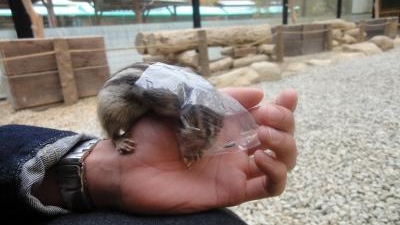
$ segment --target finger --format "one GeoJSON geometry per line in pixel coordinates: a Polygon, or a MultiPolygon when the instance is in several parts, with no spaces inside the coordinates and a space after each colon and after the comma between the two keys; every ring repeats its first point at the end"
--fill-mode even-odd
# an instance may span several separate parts
{"type": "Polygon", "coordinates": [[[296,143],[293,136],[289,134],[275,129],[267,126],[263,126],[258,128],[258,137],[261,143],[260,149],[269,149],[273,150],[274,154],[275,154],[277,159],[286,165],[289,170],[292,170],[296,164],[297,154],[297,150],[296,143]]]}
{"type": "Polygon", "coordinates": [[[296,108],[298,100],[298,96],[296,91],[293,89],[289,89],[285,90],[277,96],[274,102],[276,104],[284,107],[294,112],[296,108]]]}
{"type": "Polygon", "coordinates": [[[242,105],[247,109],[251,108],[259,104],[263,97],[263,93],[262,90],[254,88],[244,87],[237,87],[233,88],[231,87],[229,88],[224,88],[220,91],[226,94],[227,94],[235,99],[242,105]]]}
{"type": "Polygon", "coordinates": [[[276,196],[281,194],[284,190],[286,185],[287,173],[287,169],[285,165],[277,160],[275,160],[269,155],[262,151],[257,151],[254,156],[255,163],[260,171],[264,174],[264,176],[260,176],[249,180],[246,189],[246,195],[248,198],[248,200],[254,200],[262,198],[276,196]]]}
{"type": "MultiPolygon", "coordinates": [[[[252,156],[250,156],[249,159],[249,166],[247,176],[248,179],[251,179],[264,175],[264,174],[259,168],[255,162],[255,158],[252,156]]],[[[269,150],[266,150],[263,152],[274,159],[276,159],[276,154],[273,152],[269,150]]],[[[253,154],[258,151],[260,151],[260,149],[256,150],[254,150],[253,154]]],[[[263,151],[262,149],[261,151],[263,151]]]]}
{"type": "Polygon", "coordinates": [[[279,130],[293,134],[295,129],[295,122],[293,112],[288,109],[282,106],[271,104],[267,104],[253,109],[251,112],[257,124],[261,125],[274,127],[275,129],[279,130]]]}

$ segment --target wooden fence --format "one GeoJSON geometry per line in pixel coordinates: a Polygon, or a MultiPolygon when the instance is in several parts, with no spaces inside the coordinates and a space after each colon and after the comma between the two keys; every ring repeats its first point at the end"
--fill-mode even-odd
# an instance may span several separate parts
{"type": "Polygon", "coordinates": [[[3,74],[2,78],[5,85],[8,99],[15,110],[61,102],[68,104],[74,103],[80,98],[96,95],[99,89],[109,76],[109,72],[107,60],[105,52],[104,41],[102,37],[80,37],[77,38],[35,39],[9,40],[10,41],[0,41],[0,48],[2,56],[3,74]]]}
{"type": "MultiPolygon", "coordinates": [[[[62,102],[69,104],[76,102],[80,98],[96,95],[104,83],[110,76],[106,55],[106,51],[113,51],[113,49],[105,49],[103,37],[95,37],[60,38],[42,39],[25,39],[0,41],[0,48],[3,74],[2,81],[6,87],[7,97],[15,110],[62,102]]],[[[234,62],[248,55],[263,54],[259,52],[260,47],[266,47],[269,55],[272,50],[270,60],[283,61],[285,56],[292,56],[316,53],[331,50],[333,46],[333,32],[336,28],[327,22],[321,24],[313,24],[278,26],[271,28],[269,34],[259,40],[254,40],[254,35],[245,37],[251,42],[233,45],[233,53],[228,57],[233,59],[220,61],[218,66],[209,61],[208,52],[208,43],[213,42],[214,46],[220,43],[226,46],[226,42],[219,40],[211,40],[204,29],[196,30],[197,34],[190,39],[193,43],[177,43],[181,47],[188,46],[198,54],[197,62],[199,71],[203,76],[211,76],[210,68],[214,69],[222,64],[231,65],[246,65],[249,61],[238,63],[234,62]]],[[[397,35],[397,18],[380,18],[382,19],[367,20],[356,23],[357,32],[355,41],[359,42],[376,35],[386,35],[393,38],[397,35]]],[[[158,50],[167,50],[175,46],[158,46],[158,50]]],[[[142,55],[141,50],[150,46],[134,46],[142,55]]],[[[234,34],[235,39],[242,40],[240,34],[234,34]]],[[[171,58],[172,53],[165,56],[171,58]]],[[[258,28],[252,30],[260,32],[258,28]]]]}

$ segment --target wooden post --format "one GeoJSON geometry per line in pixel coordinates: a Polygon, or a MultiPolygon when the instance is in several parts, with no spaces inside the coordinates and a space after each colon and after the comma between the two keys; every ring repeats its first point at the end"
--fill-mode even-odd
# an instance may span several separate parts
{"type": "Polygon", "coordinates": [[[43,20],[41,16],[36,13],[33,8],[31,0],[22,0],[22,1],[27,13],[29,16],[31,20],[32,27],[31,28],[33,32],[35,38],[44,38],[43,20]]]}
{"type": "Polygon", "coordinates": [[[192,0],[192,6],[193,22],[193,28],[200,28],[201,26],[201,22],[200,5],[200,1],[198,0],[192,0]]]}
{"type": "Polygon", "coordinates": [[[43,1],[43,3],[46,7],[47,8],[48,16],[49,26],[53,28],[53,27],[57,27],[57,20],[56,16],[54,12],[54,9],[53,0],[47,0],[47,3],[43,1]]]}
{"type": "Polygon", "coordinates": [[[292,24],[296,24],[297,22],[297,15],[295,10],[296,0],[289,0],[289,4],[290,14],[292,24]]]}
{"type": "Polygon", "coordinates": [[[211,75],[209,65],[208,49],[207,38],[206,30],[202,29],[197,30],[198,45],[199,59],[199,63],[201,75],[205,77],[209,77],[211,75]]]}
{"type": "Polygon", "coordinates": [[[337,7],[336,18],[341,18],[342,10],[342,0],[337,0],[337,7]]]}
{"type": "Polygon", "coordinates": [[[380,9],[381,11],[380,6],[381,0],[375,0],[374,3],[374,18],[376,19],[380,17],[380,9]]]}
{"type": "Polygon", "coordinates": [[[358,42],[364,42],[365,40],[365,35],[364,35],[366,31],[366,23],[365,21],[361,21],[359,24],[359,31],[358,38],[358,42]]]}
{"type": "Polygon", "coordinates": [[[276,61],[281,62],[283,62],[284,54],[284,48],[283,31],[283,26],[277,26],[275,30],[276,33],[275,38],[276,38],[275,48],[276,61]]]}
{"type": "Polygon", "coordinates": [[[57,65],[59,74],[60,83],[62,88],[62,92],[64,100],[64,103],[68,104],[72,104],[77,102],[79,97],[76,84],[72,66],[72,62],[67,39],[54,39],[53,43],[56,56],[57,65]]]}
{"type": "Polygon", "coordinates": [[[328,51],[332,51],[333,47],[333,31],[332,24],[326,24],[325,27],[327,29],[326,34],[326,47],[328,51]]]}
{"type": "Polygon", "coordinates": [[[388,36],[389,37],[394,39],[397,35],[398,32],[397,27],[397,18],[393,17],[394,18],[389,18],[385,21],[387,21],[387,24],[384,29],[384,35],[388,36]]]}
{"type": "Polygon", "coordinates": [[[282,24],[286,25],[287,23],[288,25],[288,0],[283,0],[282,9],[283,10],[282,13],[282,24]]]}

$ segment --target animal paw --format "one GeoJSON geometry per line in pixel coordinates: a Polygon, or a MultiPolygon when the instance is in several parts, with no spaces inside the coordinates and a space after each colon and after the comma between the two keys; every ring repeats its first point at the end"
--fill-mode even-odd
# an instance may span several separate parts
{"type": "Polygon", "coordinates": [[[135,141],[128,138],[125,138],[118,142],[116,146],[117,150],[120,154],[126,154],[133,153],[136,149],[136,143],[135,141]]]}
{"type": "Polygon", "coordinates": [[[202,158],[202,155],[201,154],[197,154],[197,155],[184,156],[183,159],[183,161],[187,168],[189,168],[196,162],[202,158]]]}

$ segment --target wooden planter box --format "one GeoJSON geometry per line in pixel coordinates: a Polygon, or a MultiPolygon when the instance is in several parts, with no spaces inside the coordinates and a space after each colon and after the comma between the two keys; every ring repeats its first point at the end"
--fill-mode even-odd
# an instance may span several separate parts
{"type": "Polygon", "coordinates": [[[3,74],[2,78],[6,89],[7,98],[15,110],[61,102],[68,104],[74,103],[80,98],[97,95],[99,90],[110,75],[105,50],[104,40],[103,37],[74,37],[72,38],[32,39],[22,39],[16,40],[0,41],[0,48],[2,59],[2,70],[3,74]]]}

